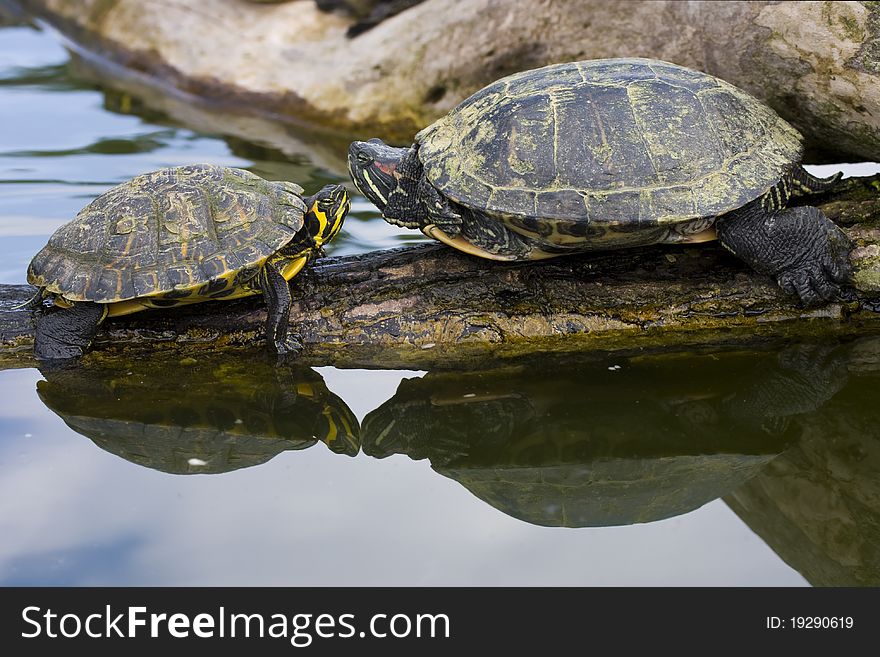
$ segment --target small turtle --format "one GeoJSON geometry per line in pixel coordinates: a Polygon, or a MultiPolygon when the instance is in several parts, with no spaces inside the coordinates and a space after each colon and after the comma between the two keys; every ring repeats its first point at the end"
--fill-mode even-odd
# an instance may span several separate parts
{"type": "Polygon", "coordinates": [[[327,185],[313,196],[302,197],[303,189],[292,182],[269,182],[245,170],[202,164],[157,170],[134,178],[107,191],[84,208],[75,219],[58,229],[28,266],[28,281],[39,288],[38,298],[51,297],[62,310],[50,311],[37,322],[34,352],[38,360],[77,358],[87,349],[104,318],[129,314],[150,308],[164,308],[216,299],[228,300],[263,293],[267,306],[266,338],[269,348],[281,355],[302,348],[298,340],[287,332],[292,297],[288,283],[339,231],[351,203],[342,185],[327,185]]]}
{"type": "Polygon", "coordinates": [[[420,231],[463,252],[496,260],[542,259],[577,252],[673,242],[697,242],[715,239],[760,273],[772,275],[784,289],[809,304],[830,300],[850,277],[850,239],[816,207],[785,207],[791,196],[825,192],[841,175],[819,180],[801,168],[802,136],[769,108],[741,90],[715,77],[665,62],[646,59],[607,59],[559,64],[511,75],[483,88],[417,135],[411,148],[391,148],[378,139],[350,144],[348,169],[357,188],[382,211],[387,222],[420,231]]]}

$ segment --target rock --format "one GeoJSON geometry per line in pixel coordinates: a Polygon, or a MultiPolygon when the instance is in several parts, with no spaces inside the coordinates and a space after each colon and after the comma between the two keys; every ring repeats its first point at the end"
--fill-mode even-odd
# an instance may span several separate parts
{"type": "Polygon", "coordinates": [[[880,160],[880,5],[872,2],[647,2],[608,3],[597,0],[572,0],[568,2],[480,0],[450,4],[444,0],[425,0],[350,40],[345,35],[355,18],[320,11],[311,0],[273,4],[203,0],[197,6],[185,0],[20,0],[30,11],[50,22],[80,46],[179,89],[259,113],[272,113],[344,131],[406,142],[419,130],[485,84],[512,72],[568,60],[626,56],[654,57],[703,70],[723,78],[763,99],[805,134],[813,160],[880,160]]]}
{"type": "Polygon", "coordinates": [[[18,5],[13,3],[12,0],[0,0],[0,27],[5,26],[13,26],[26,25],[27,21],[24,13],[18,5]]]}
{"type": "MultiPolygon", "coordinates": [[[[383,21],[423,1],[424,0],[316,0],[317,7],[324,11],[341,11],[354,17],[358,20],[348,28],[346,35],[351,38],[356,36],[374,27],[383,21]]],[[[268,0],[254,0],[259,2],[268,0]]]]}

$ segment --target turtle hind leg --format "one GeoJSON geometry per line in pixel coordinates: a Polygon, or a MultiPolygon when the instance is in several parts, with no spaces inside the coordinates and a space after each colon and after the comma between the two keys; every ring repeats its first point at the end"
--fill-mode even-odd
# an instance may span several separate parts
{"type": "Polygon", "coordinates": [[[839,285],[850,281],[852,270],[849,260],[852,245],[848,237],[816,207],[807,206],[771,211],[763,209],[760,199],[719,219],[717,225],[718,239],[724,247],[743,260],[759,273],[772,275],[786,292],[797,294],[805,306],[813,305],[830,300],[839,294],[839,285]]]}
{"type": "Polygon", "coordinates": [[[843,173],[839,172],[827,178],[819,178],[806,171],[802,166],[798,165],[791,172],[787,178],[795,195],[799,195],[820,194],[826,192],[834,186],[842,177],[843,173]]]}
{"type": "Polygon", "coordinates": [[[38,360],[62,360],[80,357],[90,345],[107,313],[107,305],[87,302],[78,302],[66,309],[51,310],[38,320],[35,334],[34,355],[38,360]]]}

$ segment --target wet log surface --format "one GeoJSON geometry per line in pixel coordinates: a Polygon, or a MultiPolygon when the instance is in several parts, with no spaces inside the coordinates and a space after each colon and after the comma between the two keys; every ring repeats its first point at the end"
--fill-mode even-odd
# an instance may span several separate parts
{"type": "MultiPolygon", "coordinates": [[[[764,338],[823,334],[848,335],[880,328],[880,176],[843,180],[825,197],[813,200],[853,238],[854,285],[845,298],[818,308],[803,309],[768,277],[757,275],[715,243],[680,247],[664,246],[575,256],[535,263],[496,263],[461,254],[436,243],[351,256],[322,258],[292,282],[297,301],[291,315],[291,326],[304,340],[303,364],[349,367],[420,368],[460,367],[474,361],[500,360],[530,352],[584,350],[633,351],[652,347],[738,343],[764,338]]],[[[213,302],[165,311],[150,311],[107,321],[95,342],[93,353],[124,350],[134,357],[172,348],[183,357],[197,357],[206,350],[244,348],[262,343],[265,308],[259,297],[231,302],[213,302]]],[[[29,286],[0,285],[0,368],[30,366],[35,315],[29,310],[13,308],[34,294],[29,286]]]]}

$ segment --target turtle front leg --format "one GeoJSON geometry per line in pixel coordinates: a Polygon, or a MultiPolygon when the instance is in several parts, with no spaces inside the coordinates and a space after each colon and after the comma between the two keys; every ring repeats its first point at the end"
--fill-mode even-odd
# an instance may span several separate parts
{"type": "Polygon", "coordinates": [[[272,262],[267,262],[260,271],[258,282],[267,306],[267,318],[265,327],[267,347],[279,356],[295,353],[301,350],[303,346],[297,337],[288,334],[289,319],[292,303],[292,296],[288,282],[272,262]]]}
{"type": "Polygon", "coordinates": [[[432,225],[441,230],[452,239],[461,233],[462,217],[453,207],[450,201],[423,177],[418,186],[418,195],[427,215],[422,226],[423,232],[432,225]]]}
{"type": "Polygon", "coordinates": [[[424,234],[463,252],[483,258],[506,261],[513,260],[524,260],[547,257],[539,254],[532,241],[510,229],[501,221],[487,216],[480,212],[461,207],[456,208],[453,203],[423,178],[419,186],[419,197],[425,209],[425,215],[422,221],[421,229],[424,234]]]}
{"type": "Polygon", "coordinates": [[[97,333],[99,326],[107,314],[107,305],[88,302],[78,302],[69,308],[50,311],[39,319],[35,333],[34,354],[37,359],[45,361],[78,358],[86,351],[97,333]]]}
{"type": "Polygon", "coordinates": [[[797,294],[805,306],[813,305],[833,299],[839,292],[839,285],[849,282],[852,270],[849,258],[852,245],[848,237],[816,207],[797,207],[774,211],[762,210],[760,199],[720,219],[717,224],[718,239],[724,247],[743,260],[759,273],[773,275],[785,291],[797,294]]]}

